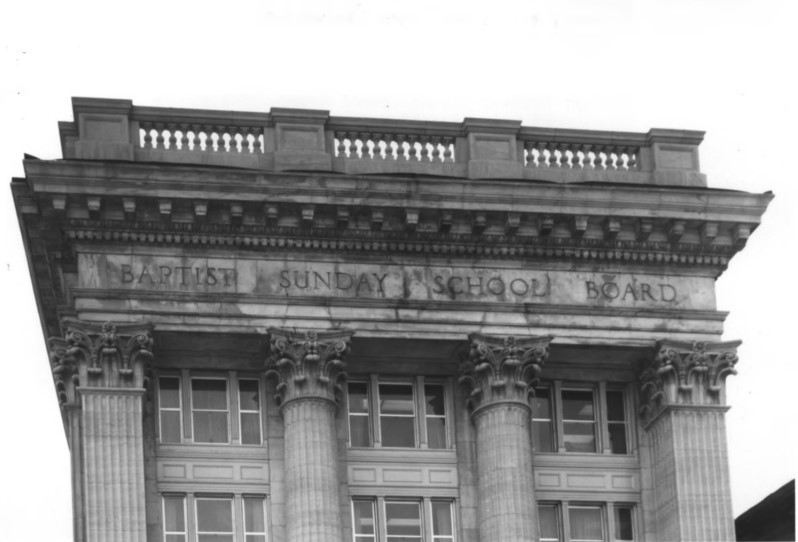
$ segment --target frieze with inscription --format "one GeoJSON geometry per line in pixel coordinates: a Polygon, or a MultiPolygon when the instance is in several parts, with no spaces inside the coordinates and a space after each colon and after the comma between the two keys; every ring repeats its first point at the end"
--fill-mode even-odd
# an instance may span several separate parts
{"type": "Polygon", "coordinates": [[[292,261],[264,259],[185,258],[143,255],[79,254],[80,286],[84,288],[144,290],[170,292],[199,292],[267,296],[324,298],[486,302],[634,307],[688,308],[714,310],[715,304],[711,278],[621,273],[597,273],[580,271],[503,269],[471,267],[292,261]]]}

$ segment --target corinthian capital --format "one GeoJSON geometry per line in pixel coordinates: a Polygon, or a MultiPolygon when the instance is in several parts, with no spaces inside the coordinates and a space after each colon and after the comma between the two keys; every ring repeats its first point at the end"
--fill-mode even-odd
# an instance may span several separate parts
{"type": "Polygon", "coordinates": [[[513,402],[527,404],[528,396],[541,372],[541,367],[549,355],[549,347],[552,337],[547,336],[518,339],[511,337],[502,339],[474,333],[469,335],[470,351],[468,359],[461,363],[459,381],[471,390],[468,405],[475,410],[492,403],[505,402],[513,402]]]}
{"type": "Polygon", "coordinates": [[[66,320],[65,324],[67,331],[64,338],[56,337],[49,339],[50,355],[59,401],[62,405],[76,401],[75,389],[79,387],[140,388],[145,386],[145,365],[153,359],[152,351],[154,342],[151,335],[152,325],[130,325],[118,326],[108,321],[102,325],[74,320],[66,320]]]}
{"type": "Polygon", "coordinates": [[[315,397],[329,400],[337,405],[342,391],[342,383],[346,378],[344,358],[350,348],[350,341],[354,331],[340,330],[323,332],[307,331],[302,333],[278,328],[268,329],[271,339],[271,350],[266,365],[266,375],[277,380],[276,396],[277,404],[282,405],[294,399],[315,397]]]}
{"type": "Polygon", "coordinates": [[[640,375],[642,403],[641,414],[650,421],[668,405],[713,405],[720,406],[725,404],[725,380],[728,375],[737,373],[734,367],[738,360],[736,350],[742,341],[710,343],[704,342],[684,342],[665,340],[658,342],[656,355],[651,364],[640,375]]]}

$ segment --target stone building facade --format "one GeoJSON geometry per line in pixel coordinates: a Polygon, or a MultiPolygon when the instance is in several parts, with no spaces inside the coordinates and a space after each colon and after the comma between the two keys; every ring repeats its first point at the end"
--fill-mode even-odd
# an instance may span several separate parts
{"type": "Polygon", "coordinates": [[[707,188],[698,160],[701,132],[653,129],[648,134],[531,128],[516,121],[466,118],[462,123],[336,117],[319,110],[279,109],[258,113],[141,107],[124,100],[75,98],[73,122],[59,123],[63,160],[25,159],[25,177],[11,182],[72,457],[74,539],[79,542],[267,542],[437,542],[733,540],[734,536],[724,422],[726,377],[735,372],[737,342],[719,342],[726,314],[716,309],[714,283],[757,226],[772,196],[707,188]]]}

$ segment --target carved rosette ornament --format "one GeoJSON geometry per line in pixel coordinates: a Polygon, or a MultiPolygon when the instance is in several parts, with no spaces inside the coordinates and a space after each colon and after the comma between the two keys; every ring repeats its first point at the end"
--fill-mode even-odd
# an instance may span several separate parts
{"type": "Polygon", "coordinates": [[[117,326],[109,321],[101,325],[73,320],[65,321],[67,331],[65,338],[55,337],[49,339],[51,363],[59,402],[62,406],[77,401],[76,387],[143,388],[146,384],[145,374],[149,363],[153,358],[152,325],[117,326]]]}
{"type": "Polygon", "coordinates": [[[528,404],[528,396],[534,392],[534,386],[541,372],[541,367],[548,357],[552,336],[545,336],[520,339],[509,337],[502,339],[475,333],[469,335],[470,347],[469,357],[461,363],[459,382],[471,390],[467,405],[474,411],[491,404],[509,402],[528,404]]]}
{"type": "Polygon", "coordinates": [[[266,376],[277,379],[276,403],[281,406],[295,399],[312,397],[328,400],[338,405],[346,378],[344,356],[349,352],[351,338],[354,332],[349,330],[341,330],[322,332],[313,331],[299,332],[276,328],[268,329],[271,339],[271,350],[266,365],[266,376]]]}
{"type": "Polygon", "coordinates": [[[653,363],[641,373],[641,414],[648,424],[669,405],[723,406],[725,402],[725,380],[728,375],[736,373],[735,366],[738,360],[736,350],[742,341],[710,343],[704,342],[686,342],[663,340],[658,343],[657,352],[653,363]]]}

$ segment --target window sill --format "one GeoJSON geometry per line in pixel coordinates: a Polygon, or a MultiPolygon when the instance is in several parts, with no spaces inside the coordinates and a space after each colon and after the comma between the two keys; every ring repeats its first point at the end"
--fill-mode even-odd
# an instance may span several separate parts
{"type": "Polygon", "coordinates": [[[425,463],[452,463],[457,461],[457,452],[453,449],[431,449],[409,448],[348,448],[346,454],[347,461],[368,462],[425,463]]]}
{"type": "Polygon", "coordinates": [[[639,468],[639,460],[636,454],[629,455],[566,452],[568,453],[534,453],[534,467],[597,467],[620,468],[639,468]]]}

